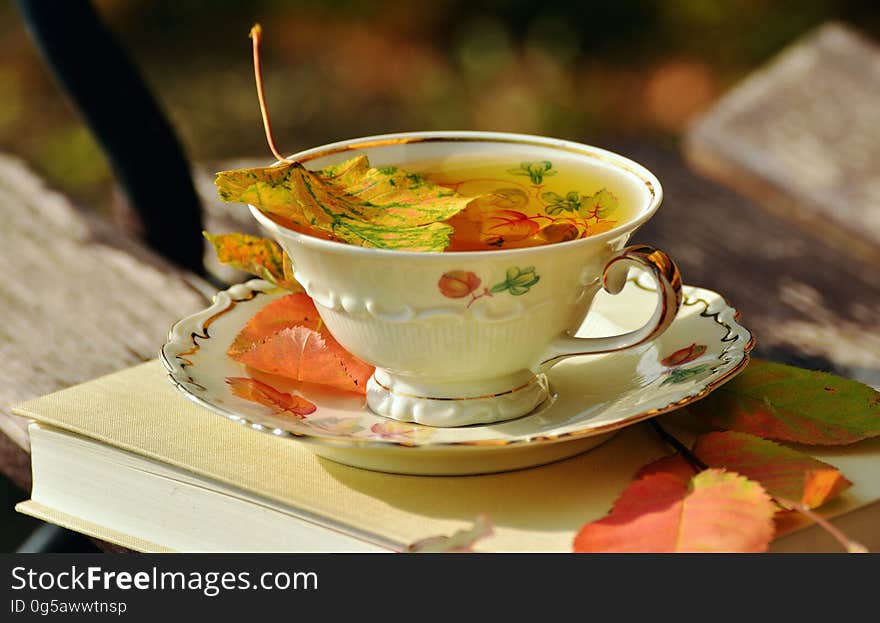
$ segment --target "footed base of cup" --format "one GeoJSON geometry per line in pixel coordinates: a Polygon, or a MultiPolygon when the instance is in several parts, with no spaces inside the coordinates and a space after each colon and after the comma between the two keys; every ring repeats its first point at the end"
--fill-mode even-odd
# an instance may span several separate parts
{"type": "Polygon", "coordinates": [[[451,427],[491,423],[514,419],[529,413],[545,400],[549,394],[546,376],[525,370],[519,373],[486,381],[466,383],[425,383],[397,376],[378,368],[367,383],[366,394],[367,404],[372,411],[380,415],[404,422],[413,422],[434,427],[451,427]]]}

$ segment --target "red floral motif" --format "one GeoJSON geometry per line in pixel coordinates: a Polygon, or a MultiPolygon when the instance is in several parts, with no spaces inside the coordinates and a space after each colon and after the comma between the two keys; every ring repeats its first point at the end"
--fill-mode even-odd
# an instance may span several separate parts
{"type": "Polygon", "coordinates": [[[468,303],[467,308],[477,300],[485,296],[493,296],[485,286],[480,294],[475,293],[481,284],[481,280],[473,272],[467,271],[456,270],[444,273],[438,282],[438,288],[443,295],[449,298],[463,298],[470,295],[471,299],[468,303]]]}
{"type": "Polygon", "coordinates": [[[673,367],[685,364],[695,360],[705,353],[707,349],[707,345],[693,343],[692,344],[676,351],[661,360],[661,364],[668,367],[673,367]]]}
{"type": "Polygon", "coordinates": [[[438,282],[438,287],[442,295],[451,298],[463,298],[473,293],[480,286],[481,281],[474,272],[456,270],[444,273],[438,282]]]}

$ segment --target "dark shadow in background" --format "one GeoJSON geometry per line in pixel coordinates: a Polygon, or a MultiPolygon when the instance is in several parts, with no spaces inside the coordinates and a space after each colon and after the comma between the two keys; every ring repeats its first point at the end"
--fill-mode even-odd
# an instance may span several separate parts
{"type": "Polygon", "coordinates": [[[139,233],[147,244],[163,256],[182,267],[198,274],[203,274],[201,229],[201,206],[190,175],[190,165],[175,132],[135,66],[88,0],[70,0],[60,3],[49,0],[17,0],[17,5],[37,46],[53,74],[103,149],[120,185],[137,215],[139,233]]]}

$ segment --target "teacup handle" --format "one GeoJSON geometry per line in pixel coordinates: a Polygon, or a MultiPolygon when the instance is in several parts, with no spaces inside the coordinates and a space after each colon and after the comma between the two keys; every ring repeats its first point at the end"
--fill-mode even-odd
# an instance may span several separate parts
{"type": "Polygon", "coordinates": [[[677,315],[682,298],[680,273],[673,260],[664,252],[647,245],[634,245],[625,249],[606,264],[603,273],[603,288],[611,294],[618,294],[626,284],[628,269],[634,265],[650,270],[657,284],[658,301],[653,314],[647,324],[639,329],[618,335],[603,337],[573,337],[565,333],[559,336],[548,346],[545,357],[539,366],[546,368],[567,357],[578,355],[606,353],[630,348],[652,339],[667,329],[677,315]]]}

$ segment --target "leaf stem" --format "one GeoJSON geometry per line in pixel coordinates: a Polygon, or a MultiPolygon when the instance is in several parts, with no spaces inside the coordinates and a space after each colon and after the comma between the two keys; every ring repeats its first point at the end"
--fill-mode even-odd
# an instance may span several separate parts
{"type": "Polygon", "coordinates": [[[253,42],[253,59],[256,88],[267,142],[271,152],[278,160],[283,161],[292,162],[280,153],[275,144],[272,133],[264,92],[260,55],[260,49],[262,30],[261,26],[258,22],[252,28],[249,35],[253,42]]]}
{"type": "Polygon", "coordinates": [[[663,441],[679,452],[686,461],[693,467],[696,472],[701,472],[709,467],[701,460],[682,442],[662,427],[655,417],[654,419],[648,420],[648,424],[656,431],[663,441]]]}
{"type": "Polygon", "coordinates": [[[835,538],[848,553],[868,553],[867,548],[863,545],[850,539],[830,522],[820,515],[801,503],[781,497],[773,497],[774,501],[782,507],[791,510],[795,510],[813,521],[835,538]]]}

